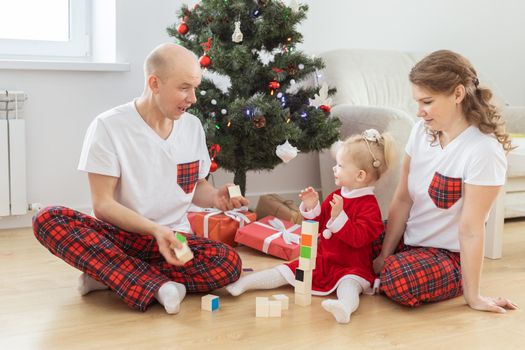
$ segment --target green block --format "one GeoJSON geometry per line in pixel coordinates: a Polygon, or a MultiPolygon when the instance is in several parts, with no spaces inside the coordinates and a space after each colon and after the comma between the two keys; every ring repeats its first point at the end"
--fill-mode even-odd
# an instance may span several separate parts
{"type": "Polygon", "coordinates": [[[178,240],[182,243],[187,243],[187,241],[186,237],[178,232],[175,232],[176,238],[178,240]]]}
{"type": "Polygon", "coordinates": [[[311,247],[305,246],[301,246],[300,249],[300,257],[306,258],[309,259],[311,258],[311,247]]]}

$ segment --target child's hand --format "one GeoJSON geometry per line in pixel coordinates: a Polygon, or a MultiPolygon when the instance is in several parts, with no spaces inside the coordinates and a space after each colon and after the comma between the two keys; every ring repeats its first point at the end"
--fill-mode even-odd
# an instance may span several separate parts
{"type": "Polygon", "coordinates": [[[331,218],[334,219],[340,214],[343,209],[343,198],[340,196],[336,194],[334,194],[331,201],[330,202],[331,208],[332,206],[331,214],[331,218]]]}
{"type": "Polygon", "coordinates": [[[307,187],[306,189],[302,190],[300,194],[299,195],[300,198],[304,204],[306,210],[310,210],[314,209],[317,205],[319,200],[319,194],[311,187],[307,187]]]}

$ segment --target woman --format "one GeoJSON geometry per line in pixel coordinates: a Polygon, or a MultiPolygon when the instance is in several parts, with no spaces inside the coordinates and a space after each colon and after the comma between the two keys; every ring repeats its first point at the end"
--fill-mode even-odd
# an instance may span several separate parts
{"type": "Polygon", "coordinates": [[[468,60],[454,52],[442,50],[432,53],[415,65],[409,76],[421,120],[414,126],[405,149],[406,153],[399,184],[390,207],[388,222],[381,251],[373,263],[376,273],[380,273],[381,289],[389,298],[403,305],[417,306],[423,303],[448,299],[463,294],[466,301],[472,309],[504,313],[506,309],[516,309],[517,305],[505,298],[484,297],[480,293],[480,280],[482,265],[486,218],[505,180],[506,164],[505,152],[511,149],[510,137],[505,133],[504,122],[494,106],[490,102],[493,93],[488,89],[480,87],[476,72],[468,60]],[[403,235],[405,242],[399,243],[403,235]]]}

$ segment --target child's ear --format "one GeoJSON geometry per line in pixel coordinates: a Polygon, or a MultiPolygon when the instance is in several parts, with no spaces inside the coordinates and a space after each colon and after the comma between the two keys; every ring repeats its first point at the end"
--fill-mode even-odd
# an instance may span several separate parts
{"type": "Polygon", "coordinates": [[[356,178],[358,182],[364,182],[366,180],[367,174],[365,170],[359,170],[358,175],[357,173],[357,178],[356,178]]]}

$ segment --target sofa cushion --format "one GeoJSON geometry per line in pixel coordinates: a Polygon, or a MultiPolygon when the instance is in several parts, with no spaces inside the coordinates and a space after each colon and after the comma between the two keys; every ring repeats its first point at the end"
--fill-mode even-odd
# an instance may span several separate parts
{"type": "Polygon", "coordinates": [[[321,57],[326,65],[324,72],[324,79],[337,88],[337,93],[334,99],[334,105],[343,103],[352,105],[396,108],[408,112],[415,120],[416,105],[412,97],[412,93],[408,75],[410,70],[423,55],[396,51],[388,51],[349,49],[340,49],[322,53],[321,57]]]}
{"type": "Polygon", "coordinates": [[[507,177],[511,178],[514,177],[525,177],[525,137],[513,137],[512,140],[513,145],[518,147],[509,153],[508,158],[508,166],[507,177]]]}

